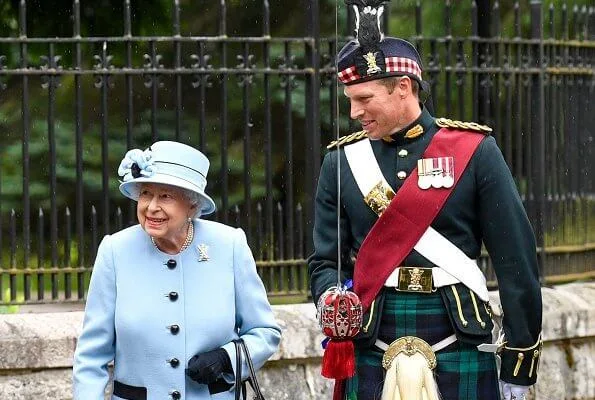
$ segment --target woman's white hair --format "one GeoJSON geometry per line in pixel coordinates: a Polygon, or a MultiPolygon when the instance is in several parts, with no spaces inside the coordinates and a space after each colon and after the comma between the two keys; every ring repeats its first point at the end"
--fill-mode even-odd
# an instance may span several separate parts
{"type": "Polygon", "coordinates": [[[181,189],[185,196],[191,203],[191,204],[195,206],[195,214],[191,217],[194,218],[199,218],[201,215],[202,203],[203,199],[202,198],[198,193],[188,189],[182,188],[181,189]]]}
{"type": "MultiPolygon", "coordinates": [[[[186,199],[190,201],[191,205],[195,206],[195,213],[190,217],[194,219],[196,218],[200,218],[204,199],[196,192],[188,189],[170,185],[166,184],[158,184],[163,185],[180,190],[182,194],[186,199]]],[[[138,188],[139,194],[143,186],[148,183],[140,183],[138,188]]]]}

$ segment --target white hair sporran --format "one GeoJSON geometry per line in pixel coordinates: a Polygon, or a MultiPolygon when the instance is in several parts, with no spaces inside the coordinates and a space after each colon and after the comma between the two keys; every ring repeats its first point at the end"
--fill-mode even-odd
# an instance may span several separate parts
{"type": "Polygon", "coordinates": [[[407,336],[398,339],[390,344],[384,354],[382,364],[386,371],[386,373],[381,400],[439,400],[440,396],[432,370],[437,366],[436,356],[430,345],[422,339],[411,336],[407,336]]]}

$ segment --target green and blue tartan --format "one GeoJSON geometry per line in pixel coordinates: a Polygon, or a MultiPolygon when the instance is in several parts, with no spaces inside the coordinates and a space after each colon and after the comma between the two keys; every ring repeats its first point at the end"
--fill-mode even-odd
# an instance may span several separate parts
{"type": "MultiPolygon", "coordinates": [[[[437,366],[434,372],[442,400],[500,400],[495,358],[492,353],[479,352],[474,346],[461,343],[457,341],[437,353],[437,366]]],[[[386,294],[378,338],[388,344],[398,338],[405,336],[417,336],[432,345],[454,333],[442,299],[439,293],[423,294],[399,292],[385,288],[386,294]]],[[[356,348],[356,375],[346,382],[346,400],[373,400],[381,398],[384,376],[384,370],[381,364],[383,352],[374,346],[370,348],[356,348]]]]}

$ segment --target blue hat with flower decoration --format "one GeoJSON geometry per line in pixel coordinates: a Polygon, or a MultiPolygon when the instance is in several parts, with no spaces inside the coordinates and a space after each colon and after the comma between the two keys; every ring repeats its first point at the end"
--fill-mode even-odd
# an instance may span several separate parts
{"type": "Polygon", "coordinates": [[[122,194],[131,199],[137,201],[141,184],[146,183],[156,183],[170,185],[189,190],[198,194],[202,198],[200,213],[204,215],[214,212],[216,208],[214,201],[205,193],[207,182],[206,178],[210,164],[206,156],[198,150],[185,144],[172,141],[158,141],[145,150],[134,149],[127,152],[118,169],[118,173],[122,180],[119,188],[122,194]]]}
{"type": "Polygon", "coordinates": [[[385,37],[381,31],[380,26],[381,17],[384,11],[384,4],[391,0],[345,0],[345,5],[354,7],[356,18],[356,39],[350,41],[341,49],[337,57],[337,67],[339,80],[346,85],[349,85],[392,76],[408,76],[418,82],[422,90],[428,91],[429,85],[422,78],[422,63],[419,54],[414,46],[409,42],[399,38],[385,37]]]}

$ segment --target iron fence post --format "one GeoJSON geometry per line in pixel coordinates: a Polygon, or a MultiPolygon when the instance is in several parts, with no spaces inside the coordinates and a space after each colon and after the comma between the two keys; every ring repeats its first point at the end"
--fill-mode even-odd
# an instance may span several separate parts
{"type": "Polygon", "coordinates": [[[543,8],[541,0],[531,0],[530,4],[531,10],[531,38],[535,41],[533,62],[537,72],[532,74],[531,91],[531,130],[530,134],[532,145],[532,169],[528,178],[534,180],[532,197],[534,202],[534,214],[535,220],[533,221],[537,244],[541,250],[538,255],[540,280],[543,282],[545,264],[546,260],[544,227],[545,213],[545,141],[545,131],[544,121],[545,117],[544,102],[544,63],[543,20],[543,8]]]}
{"type": "MultiPolygon", "coordinates": [[[[586,162],[593,159],[593,145],[595,141],[594,135],[595,127],[595,113],[589,112],[595,104],[595,76],[592,74],[587,90],[589,102],[585,106],[587,118],[586,124],[589,134],[587,140],[589,144],[587,147],[586,162]]],[[[589,6],[587,29],[585,40],[595,41],[595,5],[590,7],[589,6]]],[[[588,168],[586,172],[587,176],[587,192],[590,198],[592,202],[595,195],[595,174],[591,171],[592,165],[591,163],[591,168],[588,168]]],[[[590,56],[587,60],[592,67],[595,63],[595,49],[585,50],[590,56]]]]}
{"type": "Polygon", "coordinates": [[[311,39],[306,45],[306,68],[311,69],[310,73],[306,75],[305,82],[306,109],[305,118],[306,146],[306,154],[310,154],[312,162],[306,162],[304,203],[305,205],[306,254],[310,253],[313,247],[312,238],[312,232],[314,216],[314,200],[321,161],[321,149],[320,122],[319,107],[320,81],[319,48],[320,37],[319,0],[307,0],[307,36],[311,39]]]}
{"type": "MultiPolygon", "coordinates": [[[[30,117],[29,78],[23,75],[22,81],[21,116],[23,133],[22,140],[22,177],[23,193],[22,197],[23,205],[23,244],[24,262],[28,263],[30,248],[30,209],[31,205],[30,188],[30,176],[31,172],[30,153],[31,128],[30,117]]],[[[27,38],[26,1],[22,0],[19,4],[19,34],[21,38],[27,38]]],[[[22,43],[20,47],[20,63],[21,68],[25,69],[29,67],[28,47],[26,43],[22,43]]]]}
{"type": "MultiPolygon", "coordinates": [[[[474,104],[473,119],[485,124],[489,124],[489,99],[490,95],[489,86],[485,86],[490,78],[487,72],[476,74],[473,90],[474,94],[473,98],[478,99],[474,104]]],[[[480,38],[491,38],[491,20],[490,16],[492,11],[491,0],[476,0],[476,5],[477,19],[474,33],[480,38]]],[[[480,66],[483,64],[488,65],[487,60],[489,52],[489,44],[479,41],[476,46],[476,52],[472,55],[475,59],[474,66],[480,66]]]]}

